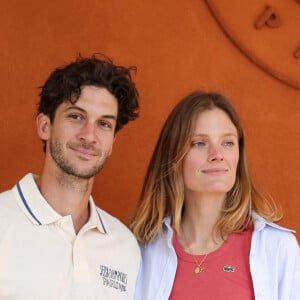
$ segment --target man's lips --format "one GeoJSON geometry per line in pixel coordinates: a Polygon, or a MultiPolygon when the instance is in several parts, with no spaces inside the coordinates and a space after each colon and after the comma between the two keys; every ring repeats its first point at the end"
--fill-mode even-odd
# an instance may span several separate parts
{"type": "Polygon", "coordinates": [[[98,154],[95,150],[87,149],[80,147],[70,147],[71,149],[72,150],[81,156],[88,158],[91,158],[97,156],[98,154]]]}

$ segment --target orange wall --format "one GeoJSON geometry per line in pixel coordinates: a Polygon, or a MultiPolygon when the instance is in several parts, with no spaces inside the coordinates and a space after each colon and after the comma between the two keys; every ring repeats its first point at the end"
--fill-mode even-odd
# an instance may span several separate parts
{"type": "MultiPolygon", "coordinates": [[[[57,66],[69,62],[78,53],[89,55],[95,52],[102,52],[113,58],[117,64],[136,65],[138,69],[135,79],[141,95],[141,115],[139,119],[126,127],[118,134],[112,156],[101,174],[97,177],[93,194],[97,204],[126,222],[137,200],[146,167],[164,119],[177,101],[192,90],[200,88],[222,92],[232,100],[240,114],[246,131],[250,167],[256,183],[263,192],[271,194],[284,208],[285,217],[280,223],[297,230],[300,238],[300,205],[298,189],[300,185],[300,149],[299,145],[300,127],[300,88],[294,87],[268,73],[241,51],[222,29],[203,0],[162,0],[156,1],[122,0],[77,0],[25,1],[11,0],[1,4],[0,19],[1,45],[0,50],[0,71],[1,93],[0,122],[1,149],[0,190],[8,189],[26,172],[39,173],[43,162],[42,144],[36,136],[35,123],[35,112],[38,99],[38,86],[42,85],[49,73],[57,66]]],[[[253,1],[250,9],[230,12],[229,16],[238,15],[237,19],[228,19],[228,8],[222,7],[229,25],[236,29],[243,42],[250,41],[249,46],[255,45],[255,34],[253,30],[246,33],[238,21],[245,20],[243,13],[251,21],[263,8],[262,1],[253,1]]],[[[267,49],[265,59],[273,55],[276,63],[276,51],[288,47],[287,43],[264,48],[263,40],[258,42],[260,49],[267,49]]],[[[293,3],[287,10],[300,10],[300,6],[296,1],[288,0],[293,3]]],[[[300,72],[300,59],[294,58],[292,67],[300,72]]],[[[299,36],[291,26],[291,38],[300,43],[299,36]]],[[[292,74],[297,83],[300,76],[292,74]]],[[[273,1],[277,6],[279,1],[273,1]]]]}

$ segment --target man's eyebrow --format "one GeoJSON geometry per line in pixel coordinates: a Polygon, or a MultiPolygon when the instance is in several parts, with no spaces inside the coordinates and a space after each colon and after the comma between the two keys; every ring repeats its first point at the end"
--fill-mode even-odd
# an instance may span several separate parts
{"type": "Polygon", "coordinates": [[[112,115],[103,115],[102,117],[104,118],[116,120],[117,119],[116,116],[112,115]]]}
{"type": "MultiPolygon", "coordinates": [[[[65,109],[65,112],[68,112],[70,110],[76,110],[80,111],[84,113],[87,113],[85,112],[87,111],[82,108],[78,106],[74,105],[70,106],[65,109]]],[[[106,114],[101,116],[103,118],[116,120],[118,118],[114,115],[109,115],[106,114]]]]}
{"type": "Polygon", "coordinates": [[[66,112],[70,110],[74,110],[72,109],[77,110],[78,110],[82,112],[83,112],[87,113],[85,112],[87,111],[82,108],[78,106],[74,105],[70,106],[68,106],[64,111],[66,112]]]}

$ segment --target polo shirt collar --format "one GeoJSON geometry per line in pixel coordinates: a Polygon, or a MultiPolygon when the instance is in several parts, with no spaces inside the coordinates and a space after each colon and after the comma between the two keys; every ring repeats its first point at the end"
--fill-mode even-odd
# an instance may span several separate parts
{"type": "Polygon", "coordinates": [[[13,191],[16,197],[18,203],[21,209],[31,222],[38,225],[46,225],[57,221],[62,218],[48,203],[42,195],[39,190],[36,184],[35,180],[36,176],[30,173],[26,175],[14,186],[13,191]]]}
{"type": "MultiPolygon", "coordinates": [[[[37,225],[45,225],[49,224],[54,223],[63,218],[64,217],[59,214],[53,209],[42,195],[36,184],[35,180],[38,176],[28,173],[14,186],[13,191],[16,197],[19,206],[24,213],[29,219],[33,223],[37,225]]],[[[91,196],[89,200],[90,213],[90,217],[88,221],[84,226],[88,229],[96,228],[102,233],[107,233],[100,215],[91,196]]]]}
{"type": "Polygon", "coordinates": [[[90,212],[90,216],[89,220],[84,226],[84,227],[87,226],[92,229],[96,227],[99,231],[101,233],[106,234],[107,232],[106,228],[105,228],[103,220],[101,217],[100,213],[97,208],[94,202],[92,197],[90,195],[89,204],[90,212]]]}

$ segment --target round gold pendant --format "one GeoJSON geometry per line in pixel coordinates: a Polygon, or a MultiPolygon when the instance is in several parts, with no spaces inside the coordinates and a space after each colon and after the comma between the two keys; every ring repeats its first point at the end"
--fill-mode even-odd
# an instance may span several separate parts
{"type": "Polygon", "coordinates": [[[201,273],[203,269],[202,266],[198,265],[197,265],[194,270],[195,274],[201,273]]]}

